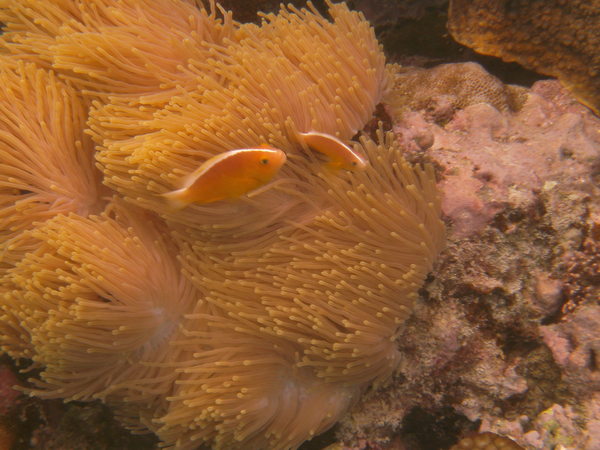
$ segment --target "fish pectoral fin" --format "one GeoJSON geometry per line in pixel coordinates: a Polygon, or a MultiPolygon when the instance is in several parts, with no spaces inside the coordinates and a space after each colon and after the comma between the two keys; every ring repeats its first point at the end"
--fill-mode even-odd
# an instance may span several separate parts
{"type": "Polygon", "coordinates": [[[285,180],[279,179],[278,180],[272,181],[262,185],[255,189],[251,190],[250,191],[246,193],[247,198],[252,198],[268,190],[269,190],[275,186],[280,184],[285,180]]]}
{"type": "Polygon", "coordinates": [[[182,209],[189,205],[191,202],[187,197],[186,192],[188,188],[179,189],[161,194],[160,196],[166,199],[170,207],[176,210],[182,209]]]}

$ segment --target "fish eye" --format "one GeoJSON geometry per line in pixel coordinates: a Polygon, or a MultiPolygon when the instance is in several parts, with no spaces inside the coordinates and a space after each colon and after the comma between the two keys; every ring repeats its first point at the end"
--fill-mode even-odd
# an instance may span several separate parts
{"type": "Polygon", "coordinates": [[[263,165],[267,165],[269,163],[269,159],[268,158],[264,158],[260,160],[260,163],[263,165]]]}
{"type": "Polygon", "coordinates": [[[351,164],[353,166],[357,166],[358,163],[356,161],[352,161],[351,164]]]}

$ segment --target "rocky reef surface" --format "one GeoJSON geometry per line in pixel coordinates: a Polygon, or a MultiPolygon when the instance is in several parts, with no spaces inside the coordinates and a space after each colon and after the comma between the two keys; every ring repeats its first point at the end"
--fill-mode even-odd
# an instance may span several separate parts
{"type": "Polygon", "coordinates": [[[396,91],[387,107],[394,131],[413,160],[434,162],[439,170],[439,185],[443,193],[443,210],[449,231],[448,246],[423,290],[420,303],[399,339],[404,358],[393,380],[382,389],[369,392],[343,422],[338,435],[346,447],[356,449],[448,449],[462,437],[475,432],[491,432],[508,437],[526,449],[591,449],[600,447],[600,371],[597,360],[600,349],[600,252],[600,120],[573,98],[556,80],[537,81],[530,89],[504,85],[473,63],[443,65],[431,70],[404,70],[398,75],[397,86],[412,76],[417,87],[399,99],[396,91]],[[456,74],[469,74],[470,90],[460,90],[456,74]],[[417,108],[401,107],[412,102],[417,108]]]}

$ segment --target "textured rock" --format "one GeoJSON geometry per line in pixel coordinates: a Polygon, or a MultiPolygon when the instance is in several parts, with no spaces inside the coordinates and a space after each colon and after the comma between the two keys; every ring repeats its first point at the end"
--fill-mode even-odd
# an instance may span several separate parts
{"type": "MultiPolygon", "coordinates": [[[[508,96],[502,103],[499,89],[493,90],[491,80],[476,98],[468,89],[463,91],[455,85],[438,80],[435,84],[439,89],[426,85],[419,89],[413,89],[411,97],[402,95],[402,103],[415,106],[418,110],[396,114],[402,110],[399,97],[391,94],[394,106],[390,111],[400,117],[394,128],[401,141],[409,151],[416,151],[423,148],[423,139],[435,141],[427,152],[428,157],[433,159],[443,168],[444,212],[452,221],[458,235],[467,236],[480,231],[501,211],[512,209],[514,214],[533,212],[539,202],[540,194],[548,196],[550,209],[560,199],[553,193],[564,192],[563,187],[576,188],[570,195],[575,207],[585,206],[583,200],[591,191],[600,138],[595,118],[569,98],[555,81],[538,81],[524,97],[525,101],[520,109],[514,113],[503,113],[496,108],[508,110],[508,96]],[[438,93],[441,89],[447,91],[445,107],[441,108],[438,93]],[[430,102],[425,101],[428,91],[430,102]]],[[[485,80],[478,69],[473,77],[485,80]]],[[[562,220],[558,214],[553,220],[562,220]]],[[[448,68],[442,74],[452,72],[448,68]]]]}
{"type": "MultiPolygon", "coordinates": [[[[598,413],[598,374],[595,361],[600,337],[597,298],[597,247],[600,205],[597,179],[600,156],[600,121],[555,81],[539,81],[524,93],[524,102],[515,108],[497,108],[489,99],[479,103],[467,101],[458,89],[450,92],[442,109],[429,107],[442,104],[434,99],[416,108],[389,108],[395,133],[412,160],[433,162],[439,169],[445,217],[450,226],[449,245],[423,292],[422,300],[399,339],[403,359],[393,382],[383,391],[369,394],[344,422],[338,434],[350,448],[445,449],[474,431],[489,432],[510,438],[525,449],[546,449],[561,445],[566,449],[592,449],[600,447],[598,413]]],[[[413,98],[427,99],[427,86],[416,86],[413,98]]]]}
{"type": "Polygon", "coordinates": [[[600,373],[596,359],[600,352],[600,342],[598,338],[600,331],[600,306],[596,304],[587,304],[576,309],[573,313],[566,316],[564,320],[556,324],[541,327],[540,331],[545,344],[549,347],[557,364],[561,367],[563,374],[572,385],[574,390],[580,390],[586,393],[592,390],[600,391],[600,373]]]}

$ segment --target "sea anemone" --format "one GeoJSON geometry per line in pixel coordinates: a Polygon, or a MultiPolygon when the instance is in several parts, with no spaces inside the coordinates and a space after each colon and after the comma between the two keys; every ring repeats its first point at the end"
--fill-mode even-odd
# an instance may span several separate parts
{"type": "MultiPolygon", "coordinates": [[[[132,202],[160,213],[167,219],[192,225],[199,222],[199,215],[213,216],[220,210],[228,218],[251,215],[246,204],[212,207],[194,206],[182,213],[173,213],[160,195],[179,187],[183,178],[211,156],[230,149],[251,147],[266,143],[276,146],[289,153],[302,153],[302,147],[297,138],[297,132],[315,129],[348,140],[366,123],[383,93],[387,80],[383,54],[369,25],[358,14],[341,5],[330,5],[331,23],[315,11],[290,11],[283,8],[279,14],[266,16],[261,26],[250,24],[242,26],[236,34],[237,41],[229,41],[227,46],[215,46],[212,57],[200,60],[190,56],[189,65],[202,69],[202,75],[195,80],[194,88],[175,96],[162,108],[147,104],[146,99],[113,98],[107,103],[96,101],[90,115],[89,125],[99,150],[97,159],[105,175],[104,182],[132,202]]],[[[283,168],[282,177],[296,177],[291,171],[283,168]]],[[[270,202],[265,202],[266,214],[271,215],[270,202]]],[[[281,208],[281,200],[275,206],[281,208]]]]}
{"type": "Polygon", "coordinates": [[[79,94],[71,85],[60,80],[55,73],[7,56],[1,56],[0,61],[0,275],[21,258],[29,245],[22,240],[18,247],[13,241],[36,221],[43,221],[60,213],[76,212],[84,215],[102,211],[100,174],[94,166],[93,146],[89,137],[84,134],[86,110],[79,94]]]}
{"type": "Polygon", "coordinates": [[[123,95],[131,98],[161,92],[163,101],[168,100],[179,85],[194,83],[198,73],[190,66],[189,61],[206,59],[213,45],[222,45],[224,40],[231,37],[235,27],[229,12],[220,17],[213,2],[209,11],[203,7],[198,7],[194,1],[178,0],[140,0],[133,2],[116,2],[112,0],[63,0],[56,2],[33,0],[10,1],[0,14],[1,21],[5,24],[1,42],[7,53],[57,71],[89,96],[123,95]]]}
{"type": "Polygon", "coordinates": [[[220,448],[292,448],[334,424],[366,387],[387,380],[401,358],[394,342],[445,239],[433,168],[408,165],[394,139],[380,130],[375,141],[363,136],[353,145],[370,162],[363,172],[332,171],[298,139],[298,133],[315,129],[347,141],[367,123],[387,84],[384,56],[367,22],[344,5],[330,5],[331,21],[312,10],[283,9],[276,15],[266,15],[260,25],[233,23],[230,13],[193,7],[191,2],[141,0],[137,2],[64,0],[60,2],[10,2],[1,17],[8,25],[2,40],[8,74],[25,79],[0,92],[11,124],[4,133],[7,163],[0,165],[1,194],[16,198],[42,195],[38,213],[25,215],[19,226],[1,223],[12,253],[0,282],[0,348],[16,359],[28,358],[40,374],[32,377],[29,393],[43,397],[109,402],[129,426],[152,430],[167,444],[189,449],[204,445],[220,448]],[[276,145],[288,153],[288,161],[275,182],[244,198],[172,211],[160,194],[177,187],[182,177],[215,153],[265,143],[276,145]],[[86,118],[100,172],[95,171],[90,143],[81,136],[86,118]],[[8,104],[30,106],[32,114],[13,115],[8,104]],[[98,179],[113,191],[103,198],[98,179]],[[60,196],[52,202],[43,197],[58,189],[60,196]],[[26,135],[32,145],[16,145],[26,135]],[[45,173],[34,158],[46,162],[45,173]]]}
{"type": "Polygon", "coordinates": [[[174,443],[177,448],[196,448],[202,444],[224,449],[249,448],[282,449],[298,447],[302,442],[326,430],[336,423],[360,393],[362,386],[353,383],[343,384],[324,383],[310,369],[298,367],[295,348],[275,339],[255,337],[235,331],[235,322],[228,324],[229,328],[213,329],[208,333],[197,329],[199,324],[216,318],[204,313],[188,315],[189,323],[194,329],[186,329],[185,338],[173,342],[194,350],[193,356],[178,369],[179,375],[173,394],[168,396],[168,412],[154,421],[155,431],[164,442],[174,443]]]}
{"type": "Polygon", "coordinates": [[[305,174],[310,190],[296,193],[300,197],[319,198],[324,203],[301,220],[286,218],[276,231],[256,232],[252,239],[236,239],[228,231],[207,233],[191,229],[173,231],[180,248],[184,270],[200,292],[212,312],[190,314],[183,327],[183,338],[174,342],[187,348],[193,357],[183,362],[167,414],[159,420],[165,424],[157,433],[165,440],[176,439],[179,446],[198,440],[217,443],[219,448],[237,448],[238,441],[255,448],[292,448],[335,423],[360,392],[371,383],[387,380],[401,358],[394,341],[410,312],[424,278],[443,245],[444,228],[439,216],[439,201],[431,168],[413,168],[403,159],[392,135],[379,134],[379,143],[363,138],[360,149],[371,159],[370,168],[359,174],[335,177],[323,173],[305,174]],[[205,323],[211,331],[195,331],[205,323]],[[321,411],[318,416],[308,411],[321,411]]]}
{"type": "Polygon", "coordinates": [[[35,366],[43,369],[33,391],[37,396],[81,400],[118,398],[121,402],[151,404],[157,394],[163,395],[168,392],[175,376],[173,370],[166,372],[160,365],[178,358],[178,350],[169,348],[169,340],[178,328],[182,316],[198,298],[191,284],[180,273],[178,264],[160,223],[154,222],[149,214],[115,200],[100,216],[58,215],[24,234],[39,242],[10,272],[3,284],[5,292],[0,302],[2,312],[2,349],[15,358],[31,358],[35,366]]]}
{"type": "Polygon", "coordinates": [[[443,225],[439,217],[439,203],[432,169],[414,168],[405,162],[392,136],[380,133],[379,144],[363,137],[360,149],[369,157],[370,165],[364,172],[333,177],[321,172],[304,174],[305,189],[288,192],[309,204],[313,198],[320,201],[312,210],[306,209],[302,217],[285,216],[275,232],[261,230],[237,240],[229,231],[212,231],[210,237],[203,231],[175,228],[174,235],[180,247],[184,269],[207,301],[229,318],[234,318],[246,334],[285,340],[296,346],[301,367],[311,367],[323,380],[363,382],[387,377],[398,358],[393,341],[396,332],[409,313],[418,289],[443,244],[443,225]]]}

